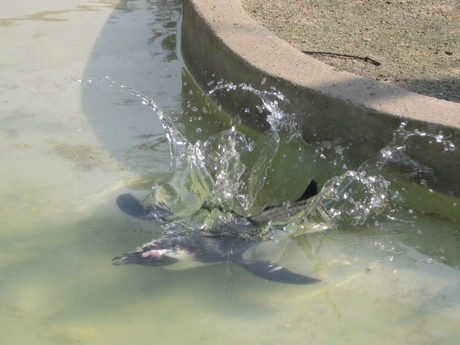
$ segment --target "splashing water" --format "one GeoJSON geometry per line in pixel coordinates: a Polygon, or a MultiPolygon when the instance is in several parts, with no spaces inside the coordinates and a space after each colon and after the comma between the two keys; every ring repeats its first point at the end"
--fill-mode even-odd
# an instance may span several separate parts
{"type": "Polygon", "coordinates": [[[306,143],[298,129],[295,115],[285,111],[289,101],[277,90],[261,91],[244,84],[221,83],[208,93],[212,95],[219,90],[227,92],[242,90],[252,93],[260,99],[261,103],[257,108],[268,113],[267,120],[270,128],[258,138],[247,137],[234,126],[207,139],[192,144],[177,129],[173,120],[162,112],[154,101],[134,90],[129,91],[158,114],[170,144],[172,176],[169,180],[156,186],[143,203],[147,206],[153,204],[168,210],[172,215],[167,222],[187,222],[201,229],[235,217],[251,217],[267,221],[272,229],[285,230],[293,236],[330,229],[355,229],[370,222],[393,219],[393,214],[400,205],[407,206],[407,194],[413,192],[413,184],[417,184],[417,190],[434,192],[425,188],[425,177],[433,173],[431,169],[410,158],[406,152],[408,140],[413,137],[425,138],[442,146],[443,151],[455,150],[455,146],[441,134],[436,135],[417,130],[407,131],[405,122],[396,130],[392,141],[355,170],[347,168],[344,152],[347,148],[333,142],[306,143]],[[313,180],[319,182],[320,192],[306,202],[295,203],[313,180]]]}

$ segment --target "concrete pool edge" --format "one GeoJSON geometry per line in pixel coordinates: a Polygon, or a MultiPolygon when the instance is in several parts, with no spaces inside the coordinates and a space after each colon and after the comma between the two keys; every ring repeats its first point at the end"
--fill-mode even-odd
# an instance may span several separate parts
{"type": "MultiPolygon", "coordinates": [[[[458,148],[460,144],[460,104],[437,99],[413,93],[406,90],[338,70],[302,53],[253,20],[244,10],[240,0],[184,0],[184,10],[182,28],[182,53],[190,71],[201,87],[208,92],[210,82],[220,80],[249,84],[258,89],[265,89],[274,86],[287,97],[296,113],[301,114],[299,124],[306,140],[336,140],[354,143],[365,149],[358,153],[356,159],[360,160],[371,152],[380,149],[389,143],[393,133],[404,120],[410,127],[435,133],[441,130],[458,148]]],[[[446,191],[454,189],[454,194],[459,195],[456,173],[460,159],[459,149],[451,152],[446,160],[432,145],[422,145],[410,154],[419,162],[433,168],[438,182],[435,188],[446,191]]],[[[255,113],[245,114],[241,111],[246,100],[242,97],[237,100],[243,105],[234,105],[232,100],[221,99],[217,100],[229,113],[236,116],[253,128],[261,128],[264,122],[264,116],[255,113]]]]}

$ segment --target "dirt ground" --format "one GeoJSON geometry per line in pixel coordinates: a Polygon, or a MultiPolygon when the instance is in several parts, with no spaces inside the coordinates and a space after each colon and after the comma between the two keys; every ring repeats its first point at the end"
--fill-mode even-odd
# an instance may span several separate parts
{"type": "Polygon", "coordinates": [[[460,102],[460,0],[349,0],[242,0],[245,10],[258,22],[300,50],[332,66],[359,75],[402,87],[418,93],[456,102],[460,102]]]}

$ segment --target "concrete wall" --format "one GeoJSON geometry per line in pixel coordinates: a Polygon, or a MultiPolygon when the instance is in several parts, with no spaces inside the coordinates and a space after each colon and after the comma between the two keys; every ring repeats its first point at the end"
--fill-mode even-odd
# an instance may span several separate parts
{"type": "MultiPolygon", "coordinates": [[[[258,24],[243,11],[240,0],[184,0],[184,7],[182,31],[182,52],[191,73],[206,92],[211,88],[208,84],[213,81],[223,80],[237,84],[242,83],[250,84],[259,90],[274,86],[291,100],[290,111],[300,115],[298,121],[306,141],[336,140],[354,145],[356,154],[349,159],[357,163],[388,144],[395,129],[404,121],[408,123],[408,129],[418,129],[434,133],[441,131],[453,141],[457,148],[454,152],[442,152],[439,145],[430,145],[422,141],[411,148],[410,155],[419,162],[433,168],[436,177],[430,182],[430,187],[460,196],[460,186],[458,175],[460,171],[460,104],[436,99],[412,93],[402,89],[334,69],[302,53],[258,24]]],[[[215,94],[216,101],[229,113],[240,118],[242,122],[253,128],[261,131],[267,128],[264,115],[257,112],[253,105],[258,100],[248,92],[230,93],[215,94]],[[245,108],[251,109],[249,115],[245,108]]]]}

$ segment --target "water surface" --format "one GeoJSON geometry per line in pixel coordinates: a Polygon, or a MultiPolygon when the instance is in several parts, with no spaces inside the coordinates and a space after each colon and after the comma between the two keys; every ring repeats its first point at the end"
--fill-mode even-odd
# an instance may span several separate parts
{"type": "MultiPolygon", "coordinates": [[[[459,224],[450,217],[415,210],[398,212],[399,222],[369,223],[342,231],[316,232],[291,241],[279,262],[294,271],[322,279],[321,283],[309,286],[294,286],[264,282],[241,269],[223,264],[184,271],[174,271],[138,266],[114,267],[109,264],[112,257],[131,250],[159,234],[154,225],[130,218],[116,208],[115,199],[119,194],[130,192],[141,198],[145,196],[152,181],[161,182],[170,170],[169,146],[162,123],[155,112],[142,102],[139,92],[154,100],[164,113],[177,121],[178,130],[203,141],[211,134],[230,128],[214,118],[205,120],[210,108],[201,102],[186,76],[177,46],[176,28],[180,25],[181,1],[68,1],[56,4],[42,0],[12,5],[2,4],[2,81],[0,127],[0,154],[2,162],[0,189],[1,236],[0,291],[0,321],[2,325],[2,344],[98,344],[161,343],[258,344],[333,344],[379,344],[456,344],[459,336],[459,224]],[[142,187],[138,178],[145,179],[147,187],[142,187]]],[[[325,157],[330,157],[327,145],[319,145],[325,157]]]]}

